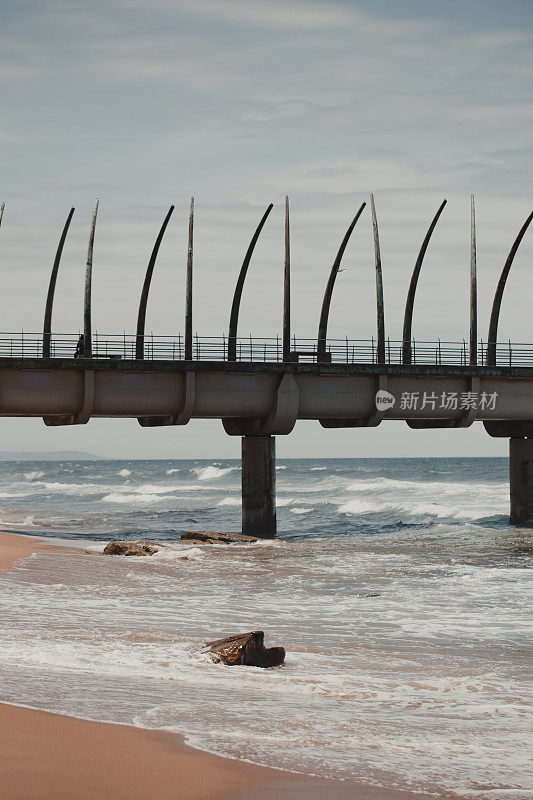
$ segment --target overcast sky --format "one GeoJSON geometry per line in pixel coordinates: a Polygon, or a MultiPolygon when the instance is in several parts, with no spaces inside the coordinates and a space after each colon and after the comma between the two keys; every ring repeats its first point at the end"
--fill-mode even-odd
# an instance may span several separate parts
{"type": "MultiPolygon", "coordinates": [[[[53,321],[54,331],[77,332],[82,322],[82,292],[89,220],[95,197],[101,198],[94,257],[93,327],[102,332],[133,331],[145,268],[157,231],[170,204],[176,205],[154,274],[146,326],[156,334],[173,334],[183,329],[187,213],[190,194],[196,197],[194,329],[201,335],[221,335],[227,328],[234,283],[250,236],[268,202],[276,204],[258,245],[244,290],[239,334],[271,337],[280,331],[283,247],[283,197],[290,194],[293,272],[293,325],[296,336],[315,337],[324,284],[339,242],[358,205],[375,192],[382,247],[387,335],[398,340],[411,270],[426,227],[443,197],[449,200],[426,257],[416,300],[413,333],[419,339],[462,340],[468,333],[469,194],[477,201],[480,336],[485,338],[492,297],[508,248],[533,205],[531,164],[532,132],[533,3],[529,0],[395,0],[343,2],[284,0],[97,0],[91,2],[0,0],[0,201],[7,203],[0,239],[2,331],[40,331],[47,284],[59,233],[71,204],[77,207],[59,275],[53,321]]],[[[91,421],[88,426],[46,429],[40,420],[2,420],[0,450],[79,449],[116,457],[193,457],[238,456],[241,442],[226,437],[219,422],[193,422],[185,429],[140,429],[134,421],[91,421]]],[[[414,432],[400,422],[365,431],[323,431],[318,424],[298,423],[291,437],[279,437],[278,453],[287,456],[469,455],[505,453],[506,442],[489,439],[480,424],[467,431],[414,432]]],[[[368,208],[351,238],[332,304],[329,335],[368,338],[375,334],[372,234],[368,208]]],[[[533,234],[530,230],[515,261],[502,306],[501,338],[532,342],[533,234]]]]}

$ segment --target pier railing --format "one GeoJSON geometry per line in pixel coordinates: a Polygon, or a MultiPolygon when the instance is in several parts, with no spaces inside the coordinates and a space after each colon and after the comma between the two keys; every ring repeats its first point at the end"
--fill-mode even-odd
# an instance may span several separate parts
{"type": "MultiPolygon", "coordinates": [[[[378,360],[376,340],[350,339],[326,339],[325,355],[317,359],[317,340],[293,337],[291,341],[291,360],[315,364],[317,360],[345,364],[377,364],[378,360]]],[[[465,341],[428,341],[411,339],[411,363],[423,365],[453,365],[466,366],[469,362],[469,347],[465,341]]],[[[237,337],[236,342],[236,361],[257,362],[283,362],[283,350],[281,338],[237,337]]],[[[136,359],[137,338],[135,334],[102,334],[96,331],[92,340],[92,357],[99,359],[136,359]]],[[[0,357],[35,358],[41,357],[43,352],[43,334],[23,332],[17,333],[0,333],[0,357]]],[[[148,334],[144,338],[144,358],[148,360],[181,360],[185,358],[184,339],[181,334],[164,336],[148,334]]],[[[497,366],[533,366],[533,343],[497,342],[496,351],[497,366]]],[[[193,336],[193,360],[210,361],[228,361],[228,336],[200,337],[193,336]]],[[[52,358],[73,358],[76,352],[80,334],[52,334],[50,352],[52,358]]],[[[387,340],[385,350],[385,364],[402,364],[403,341],[387,340]]],[[[481,340],[478,344],[478,365],[486,365],[487,343],[481,340]]]]}

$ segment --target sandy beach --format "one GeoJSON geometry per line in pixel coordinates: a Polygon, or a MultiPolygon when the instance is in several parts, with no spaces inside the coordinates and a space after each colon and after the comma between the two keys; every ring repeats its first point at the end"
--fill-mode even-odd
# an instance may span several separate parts
{"type": "Polygon", "coordinates": [[[42,553],[60,549],[66,551],[66,548],[58,548],[41,539],[9,534],[4,532],[0,532],[0,569],[7,569],[11,567],[18,561],[28,557],[35,553],[42,553]]]}
{"type": "MultiPolygon", "coordinates": [[[[423,794],[375,789],[349,781],[336,781],[305,776],[256,766],[204,753],[187,746],[177,734],[82,720],[57,714],[0,703],[0,782],[3,800],[95,800],[206,800],[229,799],[268,800],[272,798],[317,800],[334,797],[338,800],[422,800],[423,794]]],[[[0,533],[0,568],[5,569],[34,553],[44,553],[58,548],[41,540],[0,533]]]]}

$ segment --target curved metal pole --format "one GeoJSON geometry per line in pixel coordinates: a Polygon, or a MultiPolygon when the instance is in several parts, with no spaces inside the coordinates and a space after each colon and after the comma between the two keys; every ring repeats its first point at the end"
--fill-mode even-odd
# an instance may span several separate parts
{"type": "Polygon", "coordinates": [[[255,231],[250,243],[243,262],[237,282],[233,299],[230,320],[228,338],[228,361],[236,361],[236,342],[238,318],[242,293],[244,282],[252,255],[256,244],[262,229],[274,205],[270,204],[266,210],[255,231]]]}
{"type": "Polygon", "coordinates": [[[95,230],[99,202],[97,198],[93,213],[89,239],[86,267],[85,282],[84,311],[84,324],[83,355],[87,358],[92,358],[92,340],[91,317],[91,301],[92,279],[92,273],[93,253],[95,230]]]}
{"type": "Polygon", "coordinates": [[[488,336],[486,362],[487,366],[496,366],[496,354],[497,334],[500,310],[503,293],[509,272],[519,246],[533,218],[533,212],[530,213],[523,225],[512,246],[503,268],[497,287],[494,298],[490,320],[488,336]]]}
{"type": "Polygon", "coordinates": [[[326,353],[326,340],[328,319],[333,289],[343,256],[351,235],[356,224],[367,203],[363,202],[349,226],[342,241],[332,266],[324,294],[319,324],[317,343],[317,360],[324,360],[326,353]]]}
{"type": "Polygon", "coordinates": [[[476,240],[475,207],[474,195],[471,195],[471,254],[470,277],[470,333],[469,335],[470,365],[477,365],[477,263],[476,240]]]}
{"type": "Polygon", "coordinates": [[[189,222],[188,239],[187,264],[186,285],[186,301],[185,324],[185,360],[192,360],[192,296],[193,274],[193,234],[194,212],[194,197],[191,197],[189,222]]]}
{"type": "Polygon", "coordinates": [[[385,363],[385,333],[384,310],[383,285],[378,226],[373,193],[370,195],[371,203],[375,259],[376,283],[377,324],[377,363],[381,364],[385,363]]]}
{"type": "Polygon", "coordinates": [[[283,316],[283,361],[287,363],[290,359],[291,346],[290,341],[291,330],[290,321],[290,237],[289,214],[289,199],[286,195],[285,202],[285,251],[284,274],[284,293],[283,316]]]}
{"type": "Polygon", "coordinates": [[[402,364],[411,364],[411,336],[413,311],[415,294],[421,267],[431,237],[435,227],[447,201],[445,199],[441,204],[432,221],[427,231],[418,255],[413,271],[406,301],[404,318],[403,335],[402,360],[402,364]]]}
{"type": "Polygon", "coordinates": [[[71,208],[64,226],[56,252],[51,274],[46,302],[43,329],[43,343],[42,354],[43,358],[49,358],[51,346],[51,325],[53,304],[57,277],[60,262],[64,245],[69,228],[75,209],[71,208]]]}
{"type": "Polygon", "coordinates": [[[167,226],[174,209],[173,204],[167,213],[155,242],[147,268],[139,305],[136,338],[136,359],[141,360],[144,358],[144,339],[146,310],[149,291],[153,272],[160,245],[167,226]]]}

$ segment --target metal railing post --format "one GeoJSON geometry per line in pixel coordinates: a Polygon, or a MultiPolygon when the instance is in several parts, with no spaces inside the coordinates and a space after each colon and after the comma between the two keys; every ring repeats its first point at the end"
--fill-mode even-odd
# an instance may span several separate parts
{"type": "MultiPolygon", "coordinates": [[[[352,364],[361,363],[377,365],[402,363],[402,352],[406,342],[386,338],[384,356],[380,359],[375,336],[368,339],[352,339],[347,335],[342,338],[326,340],[327,362],[352,364]]],[[[466,338],[452,341],[442,341],[439,336],[436,340],[421,340],[418,354],[416,339],[410,339],[411,364],[443,366],[459,365],[465,368],[471,364],[466,338]]],[[[251,334],[236,341],[236,360],[265,363],[281,361],[281,339],[279,335],[257,338],[251,334]]],[[[96,329],[93,336],[92,358],[113,358],[136,359],[135,334],[101,334],[96,329]]],[[[0,355],[13,358],[41,357],[42,334],[21,330],[18,334],[3,333],[0,342],[0,355]]],[[[515,343],[508,337],[506,354],[504,341],[499,341],[495,348],[495,364],[503,370],[520,366],[533,367],[533,344],[521,342],[515,343]]],[[[144,346],[147,359],[181,360],[184,356],[182,334],[157,337],[151,332],[146,335],[144,346]]],[[[209,336],[202,340],[196,332],[193,338],[193,358],[226,362],[228,358],[228,339],[224,333],[219,337],[209,336]]],[[[305,363],[319,363],[324,352],[319,352],[315,341],[310,339],[298,339],[291,333],[290,352],[298,354],[305,363]]],[[[48,358],[61,358],[72,354],[78,334],[67,333],[50,336],[48,358]]],[[[478,366],[487,366],[488,344],[481,339],[477,342],[478,366]]]]}

